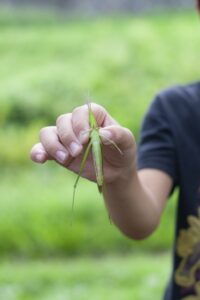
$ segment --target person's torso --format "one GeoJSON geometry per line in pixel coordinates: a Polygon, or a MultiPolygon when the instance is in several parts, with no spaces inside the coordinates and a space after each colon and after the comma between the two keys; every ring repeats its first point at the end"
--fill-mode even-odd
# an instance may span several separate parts
{"type": "Polygon", "coordinates": [[[167,113],[169,120],[173,126],[173,136],[177,153],[178,185],[180,189],[177,212],[176,231],[174,245],[174,261],[172,277],[165,296],[165,300],[200,300],[200,83],[196,83],[187,86],[174,89],[171,97],[168,101],[163,101],[163,105],[166,105],[166,110],[172,110],[167,113]]]}

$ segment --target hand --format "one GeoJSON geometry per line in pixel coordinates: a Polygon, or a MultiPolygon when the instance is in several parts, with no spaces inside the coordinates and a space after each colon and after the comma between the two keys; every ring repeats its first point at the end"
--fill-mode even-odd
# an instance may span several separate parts
{"type": "MultiPolygon", "coordinates": [[[[40,130],[40,143],[34,145],[31,150],[30,155],[32,160],[37,163],[43,163],[49,160],[54,160],[61,165],[78,174],[83,154],[89,140],[89,132],[88,109],[87,104],[74,109],[72,113],[67,113],[57,117],[56,126],[51,126],[45,127],[40,130]]],[[[107,182],[112,182],[117,178],[124,175],[123,173],[135,168],[135,154],[136,146],[134,138],[130,130],[119,125],[108,113],[102,106],[92,103],[91,106],[97,122],[103,145],[103,159],[104,181],[107,182]],[[109,139],[115,142],[121,150],[123,154],[120,154],[118,150],[107,140],[109,139]]],[[[91,152],[85,166],[82,176],[90,180],[96,181],[91,152]]]]}

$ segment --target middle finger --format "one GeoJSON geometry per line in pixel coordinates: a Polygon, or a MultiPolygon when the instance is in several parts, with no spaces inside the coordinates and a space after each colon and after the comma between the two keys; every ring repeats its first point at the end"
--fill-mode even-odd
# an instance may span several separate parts
{"type": "Polygon", "coordinates": [[[72,114],[70,113],[66,114],[64,114],[58,117],[57,122],[56,120],[57,131],[59,138],[62,144],[63,144],[73,157],[75,157],[80,154],[83,148],[80,142],[76,136],[73,130],[72,125],[71,118],[72,114]]]}

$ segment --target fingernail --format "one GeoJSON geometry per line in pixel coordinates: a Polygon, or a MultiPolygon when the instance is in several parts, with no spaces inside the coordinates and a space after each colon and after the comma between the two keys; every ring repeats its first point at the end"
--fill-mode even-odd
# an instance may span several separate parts
{"type": "Polygon", "coordinates": [[[67,153],[66,153],[63,151],[59,150],[57,151],[55,157],[56,155],[56,160],[60,162],[60,163],[64,163],[68,156],[67,153]]]}
{"type": "Polygon", "coordinates": [[[75,156],[81,151],[82,147],[78,144],[76,142],[72,142],[70,145],[70,148],[71,154],[75,156]]]}
{"type": "Polygon", "coordinates": [[[40,153],[36,154],[36,158],[35,156],[37,163],[44,163],[46,159],[46,157],[45,153],[40,153]]]}
{"type": "Polygon", "coordinates": [[[108,140],[109,138],[109,141],[112,137],[112,136],[111,132],[105,129],[100,129],[99,131],[101,135],[105,142],[106,144],[106,142],[109,143],[108,140]],[[105,136],[105,140],[104,138],[105,136]]]}

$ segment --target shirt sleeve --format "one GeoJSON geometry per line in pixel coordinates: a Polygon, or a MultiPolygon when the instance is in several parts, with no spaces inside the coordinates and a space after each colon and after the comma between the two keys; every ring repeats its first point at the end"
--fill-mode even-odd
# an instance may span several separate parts
{"type": "Polygon", "coordinates": [[[165,172],[172,178],[173,182],[173,186],[170,195],[173,191],[178,184],[178,165],[175,142],[174,140],[171,121],[168,117],[169,111],[166,110],[166,104],[164,109],[162,105],[162,98],[158,95],[151,104],[149,109],[146,114],[143,121],[137,151],[137,169],[152,168],[161,170],[165,172]]]}

